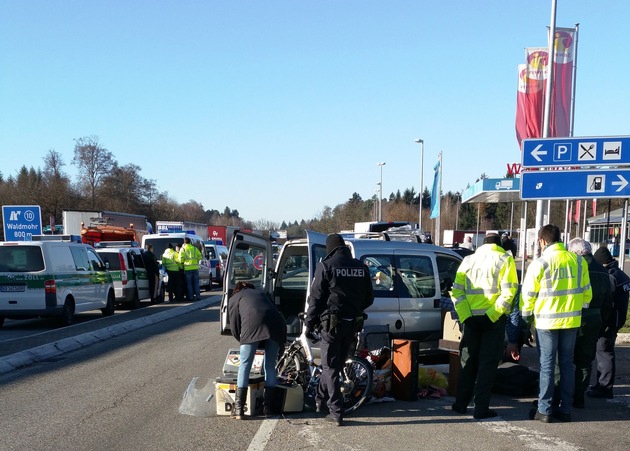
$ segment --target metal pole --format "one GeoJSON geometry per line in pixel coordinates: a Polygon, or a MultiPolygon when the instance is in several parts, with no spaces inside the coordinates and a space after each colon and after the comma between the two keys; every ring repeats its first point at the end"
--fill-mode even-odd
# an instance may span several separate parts
{"type": "Polygon", "coordinates": [[[422,210],[423,188],[423,173],[424,151],[424,141],[421,139],[416,139],[415,142],[421,144],[421,160],[420,177],[419,210],[419,220],[418,227],[419,231],[422,231],[422,210]]]}
{"type": "Polygon", "coordinates": [[[383,189],[382,184],[383,166],[387,163],[383,162],[377,163],[377,165],[380,166],[380,179],[379,188],[380,192],[379,197],[379,222],[382,221],[382,203],[383,189]]]}

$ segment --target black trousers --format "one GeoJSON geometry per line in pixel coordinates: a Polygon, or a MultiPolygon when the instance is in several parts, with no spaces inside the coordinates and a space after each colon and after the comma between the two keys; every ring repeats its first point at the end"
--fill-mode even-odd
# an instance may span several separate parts
{"type": "Polygon", "coordinates": [[[601,389],[607,391],[612,391],[614,383],[616,370],[616,366],[614,346],[616,341],[617,333],[615,329],[610,328],[598,339],[596,348],[597,370],[597,386],[601,389]]]}
{"type": "Polygon", "coordinates": [[[339,375],[347,359],[350,348],[354,340],[356,329],[356,323],[353,321],[348,321],[340,320],[337,326],[330,331],[326,332],[322,331],[322,339],[320,343],[321,359],[323,369],[320,378],[316,396],[316,402],[321,405],[326,402],[331,416],[335,418],[340,418],[343,414],[343,397],[341,393],[340,379],[339,375]]]}

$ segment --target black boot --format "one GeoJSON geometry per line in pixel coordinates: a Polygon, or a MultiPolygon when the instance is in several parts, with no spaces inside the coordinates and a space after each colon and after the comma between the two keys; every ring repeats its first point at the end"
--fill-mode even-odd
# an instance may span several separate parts
{"type": "Polygon", "coordinates": [[[244,419],[244,414],[246,403],[248,388],[247,387],[243,388],[236,388],[235,399],[231,415],[232,418],[240,420],[244,419]]]}
{"type": "Polygon", "coordinates": [[[276,387],[264,387],[263,402],[263,413],[264,417],[268,418],[275,415],[279,414],[279,410],[277,407],[275,399],[276,391],[276,387]]]}

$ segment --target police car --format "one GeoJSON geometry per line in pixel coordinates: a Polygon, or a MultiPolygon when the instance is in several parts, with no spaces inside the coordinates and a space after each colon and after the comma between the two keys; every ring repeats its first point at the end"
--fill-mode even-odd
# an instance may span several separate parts
{"type": "MultiPolygon", "coordinates": [[[[344,239],[353,256],[365,263],[370,271],[374,293],[374,303],[366,312],[368,316],[365,326],[386,326],[393,338],[410,338],[437,345],[437,341],[441,338],[442,318],[440,303],[442,296],[448,296],[462,257],[448,249],[430,244],[398,241],[387,241],[383,234],[382,239],[348,238],[344,239]]],[[[230,334],[230,326],[227,315],[229,298],[236,283],[243,280],[253,283],[257,289],[270,295],[286,319],[288,335],[299,334],[303,328],[297,314],[305,311],[316,264],[326,256],[326,241],[327,235],[309,231],[306,238],[287,241],[283,246],[274,270],[272,244],[263,237],[239,231],[235,233],[228,255],[221,308],[220,333],[230,334]],[[235,255],[244,252],[254,256],[255,274],[244,274],[237,270],[235,255]]]]}
{"type": "Polygon", "coordinates": [[[63,325],[71,325],[76,313],[99,309],[105,317],[113,315],[115,310],[115,298],[112,278],[104,263],[92,247],[80,242],[80,237],[65,235],[42,236],[33,236],[33,241],[7,242],[0,242],[0,325],[4,324],[4,318],[17,319],[41,317],[58,317],[63,325]]]}

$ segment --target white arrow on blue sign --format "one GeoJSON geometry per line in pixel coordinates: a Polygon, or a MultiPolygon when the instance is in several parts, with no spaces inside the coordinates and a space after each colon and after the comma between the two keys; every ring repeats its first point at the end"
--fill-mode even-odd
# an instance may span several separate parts
{"type": "Polygon", "coordinates": [[[630,136],[611,136],[607,137],[578,137],[531,139],[523,140],[522,168],[545,167],[558,167],[567,166],[571,167],[594,166],[609,166],[630,165],[630,136]]]}
{"type": "Polygon", "coordinates": [[[523,200],[537,199],[574,199],[597,198],[622,198],[630,197],[630,169],[591,169],[587,170],[563,170],[527,171],[521,172],[520,194],[523,200]]]}

